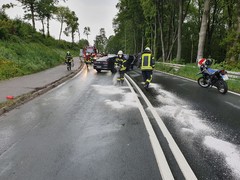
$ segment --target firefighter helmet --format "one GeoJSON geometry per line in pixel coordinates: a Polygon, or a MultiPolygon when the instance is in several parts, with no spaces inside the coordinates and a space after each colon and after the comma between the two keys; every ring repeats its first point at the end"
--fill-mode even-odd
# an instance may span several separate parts
{"type": "Polygon", "coordinates": [[[123,55],[123,51],[121,50],[119,50],[118,53],[118,55],[123,55]]]}
{"type": "Polygon", "coordinates": [[[146,46],[145,51],[151,51],[151,50],[148,46],[147,48],[146,46]]]}

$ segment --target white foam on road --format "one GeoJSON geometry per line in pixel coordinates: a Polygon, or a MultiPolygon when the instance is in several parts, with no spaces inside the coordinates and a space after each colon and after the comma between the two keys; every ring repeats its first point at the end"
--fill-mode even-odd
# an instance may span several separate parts
{"type": "Polygon", "coordinates": [[[212,151],[219,152],[219,156],[222,156],[226,161],[222,163],[233,171],[233,175],[240,179],[240,147],[231,143],[213,137],[218,131],[212,124],[202,117],[202,113],[197,110],[193,109],[188,103],[176,96],[178,95],[169,92],[162,89],[157,86],[153,86],[158,93],[157,100],[162,103],[162,106],[158,108],[159,115],[162,117],[170,117],[172,121],[176,121],[174,123],[177,128],[181,130],[179,132],[188,137],[188,141],[194,137],[203,137],[203,145],[212,151]]]}
{"type": "Polygon", "coordinates": [[[197,133],[199,131],[213,131],[211,127],[206,124],[206,121],[202,120],[204,119],[199,118],[198,112],[197,111],[186,108],[179,106],[173,106],[167,105],[158,109],[158,113],[159,112],[161,116],[165,116],[173,118],[176,122],[180,123],[181,127],[191,129],[197,133]]]}
{"type": "Polygon", "coordinates": [[[209,132],[213,131],[211,127],[207,124],[205,120],[201,118],[200,114],[197,110],[193,110],[191,106],[190,106],[184,101],[178,97],[174,94],[168,91],[166,91],[160,88],[160,90],[156,85],[156,89],[159,94],[157,97],[158,101],[160,101],[163,105],[159,108],[158,109],[160,116],[165,116],[170,117],[177,121],[179,123],[180,123],[182,128],[186,128],[190,129],[196,133],[200,133],[200,131],[209,132]]]}
{"type": "Polygon", "coordinates": [[[115,109],[119,109],[124,108],[124,105],[120,103],[122,102],[117,101],[105,100],[105,104],[109,105],[110,106],[115,109]]]}
{"type": "Polygon", "coordinates": [[[106,105],[108,105],[112,107],[114,109],[120,109],[128,107],[137,107],[137,104],[132,92],[128,92],[127,89],[129,90],[130,89],[123,86],[108,86],[92,85],[99,94],[108,95],[120,95],[120,96],[119,100],[113,100],[107,99],[104,101],[106,105]]]}
{"type": "Polygon", "coordinates": [[[115,73],[112,80],[114,85],[117,85],[118,81],[117,83],[117,78],[119,75],[119,73],[115,73]]]}
{"type": "Polygon", "coordinates": [[[182,128],[181,130],[183,130],[181,131],[187,134],[193,134],[194,132],[194,130],[186,128],[182,128]]]}
{"type": "Polygon", "coordinates": [[[208,147],[213,150],[217,152],[223,154],[221,155],[225,157],[225,160],[227,164],[231,169],[235,175],[239,178],[240,178],[240,147],[238,146],[223,140],[210,136],[206,136],[203,143],[208,147]]]}

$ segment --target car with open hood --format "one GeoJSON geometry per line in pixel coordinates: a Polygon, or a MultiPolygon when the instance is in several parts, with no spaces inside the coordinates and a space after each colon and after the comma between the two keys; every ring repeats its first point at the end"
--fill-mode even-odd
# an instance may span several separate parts
{"type": "Polygon", "coordinates": [[[101,72],[103,70],[109,70],[113,73],[117,72],[116,71],[115,67],[114,69],[114,64],[117,56],[115,55],[107,55],[109,56],[105,56],[100,58],[95,61],[94,60],[93,66],[94,70],[95,68],[97,72],[101,72]]]}

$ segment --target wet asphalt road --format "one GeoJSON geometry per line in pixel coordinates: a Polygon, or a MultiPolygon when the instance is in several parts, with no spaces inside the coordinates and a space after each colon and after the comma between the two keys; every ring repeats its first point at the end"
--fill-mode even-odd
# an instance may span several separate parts
{"type": "Polygon", "coordinates": [[[148,136],[139,111],[135,103],[132,99],[132,94],[126,84],[121,87],[113,86],[113,75],[109,72],[105,72],[98,74],[95,70],[91,69],[89,71],[85,70],[73,79],[41,96],[0,117],[0,180],[46,180],[97,179],[101,180],[112,179],[127,179],[131,180],[148,179],[161,179],[158,168],[148,136]]]}
{"type": "MultiPolygon", "coordinates": [[[[171,133],[194,172],[199,179],[220,179],[225,180],[240,179],[240,109],[240,96],[229,93],[225,95],[220,94],[215,88],[206,89],[202,88],[195,82],[194,82],[158,72],[155,71],[153,77],[153,83],[148,91],[144,91],[148,98],[158,111],[158,113],[171,133]]],[[[128,73],[137,82],[140,87],[144,87],[141,83],[142,79],[139,69],[128,73]]],[[[152,120],[155,130],[162,144],[167,145],[158,127],[156,122],[152,120]]],[[[170,166],[174,167],[174,163],[172,160],[172,156],[168,148],[164,148],[164,151],[167,156],[170,166]]]]}
{"type": "MultiPolygon", "coordinates": [[[[114,76],[109,72],[98,73],[90,67],[89,71],[85,70],[79,75],[62,85],[39,97],[0,117],[0,179],[34,180],[51,179],[150,179],[161,179],[151,145],[141,116],[130,91],[125,83],[123,87],[114,86],[114,76]]],[[[169,130],[192,168],[198,179],[240,179],[240,131],[239,112],[240,97],[229,93],[224,96],[218,93],[216,89],[204,89],[199,87],[197,83],[160,73],[154,72],[153,83],[148,91],[143,90],[156,109],[169,130]]],[[[159,129],[155,120],[150,118],[156,133],[160,141],[174,175],[175,179],[182,179],[168,146],[159,129]]],[[[128,73],[142,88],[141,73],[137,70],[128,73]]]]}

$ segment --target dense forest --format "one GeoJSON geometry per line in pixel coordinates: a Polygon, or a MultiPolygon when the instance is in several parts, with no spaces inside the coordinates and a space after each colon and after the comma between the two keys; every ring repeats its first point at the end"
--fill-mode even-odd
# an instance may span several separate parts
{"type": "Polygon", "coordinates": [[[127,53],[137,53],[142,51],[144,47],[148,46],[152,49],[156,59],[165,62],[170,62],[189,63],[194,62],[199,58],[203,57],[215,59],[217,63],[221,63],[227,65],[240,68],[240,0],[120,0],[117,5],[118,13],[113,22],[116,35],[110,37],[108,42],[107,49],[116,52],[117,49],[122,49],[127,53]]]}

